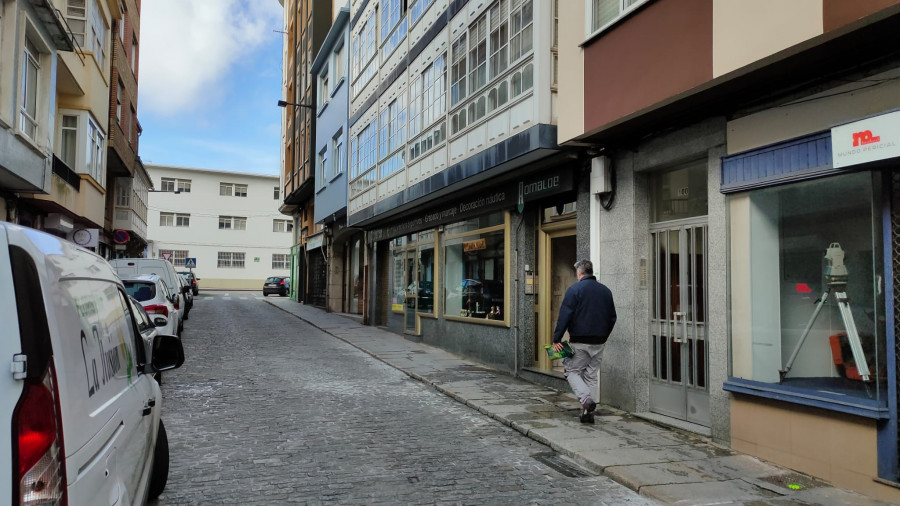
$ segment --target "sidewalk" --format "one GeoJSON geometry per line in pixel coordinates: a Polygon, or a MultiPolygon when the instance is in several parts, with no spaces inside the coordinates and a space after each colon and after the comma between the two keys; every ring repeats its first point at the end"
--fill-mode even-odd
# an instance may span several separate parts
{"type": "Polygon", "coordinates": [[[266,301],[402,371],[420,381],[574,460],[586,468],[610,478],[645,496],[665,503],[694,504],[778,504],[868,505],[888,504],[853,492],[833,487],[822,481],[713,444],[705,437],[658,426],[607,406],[598,406],[595,425],[581,424],[578,419],[578,402],[570,392],[561,392],[524,381],[432,346],[413,342],[397,334],[375,327],[362,325],[353,319],[276,297],[266,301]]]}

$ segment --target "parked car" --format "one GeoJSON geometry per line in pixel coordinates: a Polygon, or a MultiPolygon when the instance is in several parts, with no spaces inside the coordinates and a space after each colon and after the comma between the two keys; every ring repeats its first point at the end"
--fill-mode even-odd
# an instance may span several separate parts
{"type": "Polygon", "coordinates": [[[181,293],[182,293],[185,299],[185,306],[184,321],[188,320],[188,316],[193,307],[193,303],[194,297],[191,288],[190,281],[185,275],[178,273],[179,280],[181,293]]]}
{"type": "Polygon", "coordinates": [[[283,297],[284,296],[288,295],[290,288],[290,278],[286,276],[272,276],[265,280],[263,288],[263,295],[267,296],[270,294],[277,294],[283,297]]]}
{"type": "Polygon", "coordinates": [[[187,276],[190,280],[191,287],[192,291],[192,295],[196,296],[199,292],[199,286],[198,282],[201,278],[196,277],[192,271],[178,271],[178,273],[187,276]]]}
{"type": "Polygon", "coordinates": [[[160,328],[162,333],[180,336],[178,320],[179,315],[174,307],[175,295],[161,278],[155,275],[145,275],[121,279],[127,293],[138,301],[150,316],[156,328],[160,328]]]}
{"type": "Polygon", "coordinates": [[[153,332],[144,337],[139,331],[123,285],[106,260],[90,251],[40,231],[0,221],[0,301],[0,323],[0,356],[7,357],[12,370],[0,377],[0,411],[10,432],[0,440],[0,487],[7,495],[6,504],[141,504],[161,494],[167,482],[169,451],[165,428],[161,420],[162,398],[153,373],[178,368],[184,361],[183,347],[177,337],[153,332]]]}
{"type": "MultiPolygon", "coordinates": [[[[153,338],[158,335],[158,331],[150,316],[143,307],[141,303],[131,296],[129,296],[129,306],[132,311],[139,334],[140,333],[145,345],[147,356],[151,356],[153,343],[153,338]]],[[[162,372],[157,372],[152,375],[158,384],[162,385],[162,372]]]]}
{"type": "Polygon", "coordinates": [[[179,283],[177,274],[173,266],[170,262],[163,259],[141,258],[110,259],[109,263],[113,266],[120,278],[131,278],[145,274],[154,274],[160,277],[166,284],[168,288],[176,294],[175,310],[178,314],[178,330],[180,333],[183,328],[184,296],[178,289],[179,283]]]}

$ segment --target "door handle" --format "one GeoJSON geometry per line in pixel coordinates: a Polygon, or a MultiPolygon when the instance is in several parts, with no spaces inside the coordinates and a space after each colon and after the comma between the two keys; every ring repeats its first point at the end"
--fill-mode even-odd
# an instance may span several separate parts
{"type": "Polygon", "coordinates": [[[156,399],[154,398],[150,398],[148,401],[148,406],[150,407],[154,407],[156,403],[156,399]]]}
{"type": "Polygon", "coordinates": [[[674,325],[673,334],[673,342],[678,343],[684,343],[686,335],[686,321],[684,312],[673,312],[673,327],[674,325]],[[679,338],[679,330],[681,334],[679,338]],[[681,329],[679,329],[680,325],[681,329]]]}
{"type": "Polygon", "coordinates": [[[142,416],[146,416],[151,414],[152,412],[152,407],[150,406],[144,406],[143,410],[142,411],[142,416]]]}

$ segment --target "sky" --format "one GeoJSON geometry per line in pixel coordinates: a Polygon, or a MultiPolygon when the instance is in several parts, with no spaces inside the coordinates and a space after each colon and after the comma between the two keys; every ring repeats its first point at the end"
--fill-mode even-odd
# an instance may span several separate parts
{"type": "Polygon", "coordinates": [[[282,109],[275,104],[282,96],[282,52],[283,8],[277,0],[143,0],[141,7],[138,82],[138,118],[143,130],[139,145],[139,154],[145,163],[275,175],[279,174],[282,109]]]}

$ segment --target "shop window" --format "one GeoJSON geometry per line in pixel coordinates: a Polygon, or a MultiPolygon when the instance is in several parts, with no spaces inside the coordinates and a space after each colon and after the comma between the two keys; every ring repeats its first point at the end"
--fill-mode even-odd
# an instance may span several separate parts
{"type": "Polygon", "coordinates": [[[732,377],[781,386],[788,390],[800,389],[803,397],[819,396],[843,403],[883,401],[886,391],[884,287],[879,191],[871,173],[865,172],[776,187],[735,196],[730,199],[732,283],[732,377]]]}
{"type": "Polygon", "coordinates": [[[445,315],[449,317],[459,317],[484,320],[504,320],[508,307],[505,298],[505,230],[503,226],[484,228],[484,225],[502,224],[504,219],[501,213],[445,226],[444,257],[444,273],[443,278],[445,315]]]}
{"type": "Polygon", "coordinates": [[[418,233],[417,262],[417,279],[413,287],[417,303],[417,312],[424,314],[434,314],[434,295],[436,276],[434,230],[418,233]]]}

